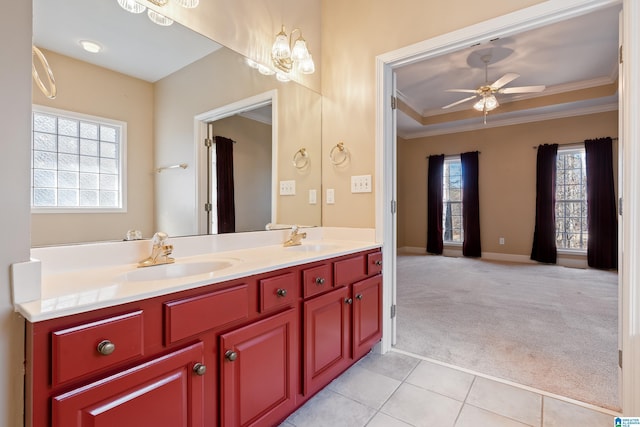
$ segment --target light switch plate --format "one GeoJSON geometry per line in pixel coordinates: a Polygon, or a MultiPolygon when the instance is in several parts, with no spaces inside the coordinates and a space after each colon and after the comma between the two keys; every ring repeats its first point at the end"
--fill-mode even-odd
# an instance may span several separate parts
{"type": "Polygon", "coordinates": [[[280,181],[280,190],[279,194],[282,195],[294,195],[296,194],[295,185],[295,180],[288,180],[286,181],[280,181]]]}
{"type": "Polygon", "coordinates": [[[317,191],[314,189],[310,189],[309,192],[309,204],[311,204],[313,205],[317,203],[317,191]]]}
{"type": "Polygon", "coordinates": [[[334,204],[335,202],[335,194],[334,189],[327,189],[326,196],[326,203],[329,204],[334,204]]]}
{"type": "Polygon", "coordinates": [[[372,192],[371,175],[362,175],[358,176],[351,176],[351,193],[365,193],[372,192]]]}

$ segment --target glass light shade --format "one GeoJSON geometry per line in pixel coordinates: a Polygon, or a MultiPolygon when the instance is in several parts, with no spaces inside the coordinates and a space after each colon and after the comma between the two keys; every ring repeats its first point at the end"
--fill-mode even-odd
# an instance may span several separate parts
{"type": "Polygon", "coordinates": [[[138,14],[143,12],[146,10],[146,6],[143,5],[138,3],[134,0],[117,0],[118,3],[121,7],[129,12],[138,14]]]}
{"type": "Polygon", "coordinates": [[[499,105],[498,101],[494,95],[491,95],[485,98],[485,110],[487,111],[491,111],[498,107],[499,105]]]}
{"type": "Polygon", "coordinates": [[[289,82],[290,80],[288,76],[284,73],[280,72],[277,72],[276,75],[276,79],[281,82],[289,82]]]}
{"type": "Polygon", "coordinates": [[[291,54],[291,50],[290,50],[288,37],[284,31],[284,26],[282,29],[276,36],[275,42],[272,47],[272,54],[274,58],[281,59],[290,58],[291,54]]]}
{"type": "Polygon", "coordinates": [[[174,21],[173,20],[162,15],[156,12],[151,9],[148,9],[148,16],[150,20],[156,24],[163,26],[168,26],[172,25],[174,21]]]}
{"type": "Polygon", "coordinates": [[[308,54],[307,58],[303,59],[304,60],[299,61],[298,66],[299,71],[304,74],[313,74],[315,71],[315,65],[313,60],[311,54],[308,54]]]}
{"type": "Polygon", "coordinates": [[[176,3],[181,6],[187,8],[194,8],[198,6],[199,4],[199,0],[175,0],[176,3]]]}
{"type": "Polygon", "coordinates": [[[257,68],[259,73],[265,75],[272,75],[276,72],[266,66],[261,64],[258,64],[257,68]]]}
{"type": "Polygon", "coordinates": [[[307,48],[305,40],[300,36],[296,41],[291,52],[291,58],[295,61],[300,61],[304,60],[309,56],[309,52],[307,48]]]}
{"type": "Polygon", "coordinates": [[[490,95],[482,98],[476,102],[473,106],[474,109],[478,111],[492,111],[500,105],[494,95],[490,95]]]}

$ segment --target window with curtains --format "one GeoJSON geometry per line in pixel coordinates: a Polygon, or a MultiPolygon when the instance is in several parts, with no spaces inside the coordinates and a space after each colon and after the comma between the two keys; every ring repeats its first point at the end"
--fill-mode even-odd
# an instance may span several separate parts
{"type": "Polygon", "coordinates": [[[34,105],[33,109],[31,162],[32,176],[31,207],[33,213],[104,212],[125,211],[125,177],[124,172],[126,123],[118,121],[34,105]]]}
{"type": "Polygon", "coordinates": [[[559,148],[557,153],[556,170],[556,201],[555,205],[556,223],[556,246],[560,249],[586,250],[588,238],[587,217],[586,165],[585,148],[559,148]]]}
{"type": "Polygon", "coordinates": [[[462,195],[462,170],[460,156],[446,158],[443,167],[443,213],[442,218],[443,241],[447,242],[462,243],[464,239],[463,221],[462,212],[463,208],[462,195]]]}

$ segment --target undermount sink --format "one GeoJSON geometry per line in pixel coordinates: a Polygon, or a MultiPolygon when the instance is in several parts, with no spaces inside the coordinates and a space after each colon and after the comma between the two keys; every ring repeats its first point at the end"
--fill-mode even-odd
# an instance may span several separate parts
{"type": "Polygon", "coordinates": [[[339,248],[339,246],[334,244],[321,243],[317,243],[305,244],[304,241],[301,245],[288,247],[284,249],[288,251],[305,252],[319,252],[333,250],[339,248]]]}
{"type": "Polygon", "coordinates": [[[151,281],[180,278],[197,275],[211,273],[225,269],[235,264],[232,260],[216,260],[214,261],[190,262],[181,263],[165,264],[141,268],[127,272],[119,277],[120,281],[130,282],[145,281],[151,281]]]}

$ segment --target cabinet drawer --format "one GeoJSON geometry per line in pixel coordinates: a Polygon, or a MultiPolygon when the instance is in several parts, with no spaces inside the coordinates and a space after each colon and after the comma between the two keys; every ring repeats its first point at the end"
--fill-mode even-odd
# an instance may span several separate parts
{"type": "Polygon", "coordinates": [[[333,285],[332,274],[330,263],[303,270],[302,272],[303,288],[303,297],[306,298],[314,295],[319,294],[331,289],[333,285]]]}
{"type": "Polygon", "coordinates": [[[96,372],[102,369],[135,357],[143,355],[143,316],[142,311],[134,312],[58,331],[52,332],[52,383],[56,385],[92,372],[96,372]],[[102,345],[102,354],[99,350],[100,344],[107,341],[114,346],[102,345]]]}
{"type": "Polygon", "coordinates": [[[231,288],[210,293],[203,295],[170,302],[164,303],[165,323],[165,341],[167,345],[185,338],[238,321],[248,319],[249,315],[249,298],[248,285],[243,284],[231,288]]]}
{"type": "Polygon", "coordinates": [[[334,281],[335,287],[347,286],[348,285],[364,278],[367,276],[366,269],[366,263],[364,254],[347,259],[334,262],[334,281]]]}
{"type": "Polygon", "coordinates": [[[259,280],[260,292],[260,312],[265,312],[274,309],[291,305],[296,299],[296,283],[294,273],[287,273],[281,275],[265,279],[259,280]]]}
{"type": "Polygon", "coordinates": [[[382,252],[374,252],[376,253],[371,253],[367,255],[367,275],[372,276],[376,274],[381,273],[382,269],[382,252]]]}

